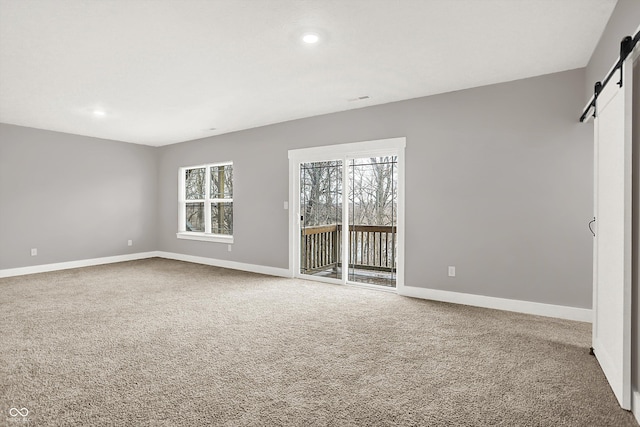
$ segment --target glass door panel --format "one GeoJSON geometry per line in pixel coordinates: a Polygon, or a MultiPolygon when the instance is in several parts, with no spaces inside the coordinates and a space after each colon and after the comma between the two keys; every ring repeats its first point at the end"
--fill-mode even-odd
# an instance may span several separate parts
{"type": "Polygon", "coordinates": [[[397,218],[397,156],[358,158],[348,160],[349,198],[348,224],[349,234],[348,281],[390,287],[396,287],[397,218]]]}
{"type": "Polygon", "coordinates": [[[343,162],[339,160],[329,161],[300,163],[300,273],[322,277],[342,279],[341,262],[342,252],[341,248],[342,218],[342,184],[343,162]]]}

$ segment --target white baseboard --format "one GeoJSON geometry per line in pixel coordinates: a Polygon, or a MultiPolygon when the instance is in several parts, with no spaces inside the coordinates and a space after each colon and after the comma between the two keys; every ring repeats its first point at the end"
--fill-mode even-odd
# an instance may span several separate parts
{"type": "Polygon", "coordinates": [[[226,268],[282,277],[291,277],[291,272],[287,269],[243,263],[182,254],[159,251],[148,252],[81,260],[66,262],[46,264],[26,267],[6,269],[0,270],[0,278],[55,271],[76,268],[100,265],[112,263],[158,257],[226,268]]]}
{"type": "Polygon", "coordinates": [[[592,309],[587,309],[517,300],[508,299],[478,295],[431,289],[407,286],[403,286],[398,289],[399,294],[405,296],[452,303],[530,314],[592,323],[592,309]]]}
{"type": "Polygon", "coordinates": [[[635,417],[637,422],[640,424],[640,391],[638,390],[633,390],[632,395],[632,413],[633,413],[635,417]]]}
{"type": "Polygon", "coordinates": [[[251,272],[282,277],[292,277],[291,272],[287,269],[266,266],[244,263],[233,261],[223,260],[182,254],[158,251],[155,256],[168,259],[183,261],[219,267],[251,272]]]}
{"type": "MultiPolygon", "coordinates": [[[[516,300],[439,290],[407,286],[402,286],[398,288],[398,294],[405,296],[501,310],[588,322],[592,321],[592,309],[587,309],[516,300]]],[[[0,278],[90,266],[156,257],[189,262],[282,277],[292,277],[291,271],[286,269],[190,255],[159,251],[147,252],[82,260],[0,270],[0,278]]],[[[635,405],[640,409],[640,402],[635,405]]],[[[634,394],[635,401],[639,399],[634,394]]]]}
{"type": "Polygon", "coordinates": [[[158,256],[156,251],[151,252],[146,252],[106,257],[64,262],[38,265],[26,267],[6,269],[0,270],[0,278],[24,275],[84,267],[135,260],[149,258],[158,256]]]}

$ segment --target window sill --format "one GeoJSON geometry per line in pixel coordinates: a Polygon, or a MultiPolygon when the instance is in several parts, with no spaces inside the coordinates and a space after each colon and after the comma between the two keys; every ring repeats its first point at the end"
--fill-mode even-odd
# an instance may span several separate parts
{"type": "Polygon", "coordinates": [[[197,232],[187,232],[185,231],[176,233],[177,239],[183,239],[201,241],[223,243],[232,244],[234,241],[233,236],[229,236],[210,234],[203,233],[197,232]]]}

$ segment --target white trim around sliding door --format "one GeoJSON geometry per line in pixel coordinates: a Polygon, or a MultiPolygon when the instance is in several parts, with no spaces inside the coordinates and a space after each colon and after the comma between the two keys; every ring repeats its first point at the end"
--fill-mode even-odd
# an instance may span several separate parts
{"type": "MultiPolygon", "coordinates": [[[[405,235],[404,231],[405,173],[405,159],[406,137],[393,138],[333,145],[292,150],[288,151],[289,163],[289,268],[291,277],[303,277],[315,280],[319,278],[312,276],[301,275],[299,262],[300,256],[299,240],[300,216],[300,164],[317,161],[342,160],[346,171],[347,159],[361,157],[375,157],[387,155],[397,155],[398,175],[397,251],[397,264],[396,291],[400,292],[404,286],[404,261],[405,235]]],[[[329,279],[319,280],[333,283],[347,284],[346,277],[341,280],[337,279],[329,279]]],[[[345,207],[343,215],[347,215],[347,207],[345,207]]]]}

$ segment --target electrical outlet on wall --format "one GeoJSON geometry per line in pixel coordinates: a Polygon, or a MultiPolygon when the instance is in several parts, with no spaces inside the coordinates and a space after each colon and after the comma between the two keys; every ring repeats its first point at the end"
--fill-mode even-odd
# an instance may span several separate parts
{"type": "Polygon", "coordinates": [[[133,245],[133,241],[132,240],[128,240],[127,244],[129,245],[127,246],[132,246],[133,245]]]}
{"type": "Polygon", "coordinates": [[[456,267],[454,266],[448,266],[448,276],[451,277],[455,277],[456,273],[456,267]]]}
{"type": "Polygon", "coordinates": [[[37,256],[37,248],[31,248],[31,256],[37,256]]]}
{"type": "Polygon", "coordinates": [[[231,252],[232,250],[232,245],[230,244],[228,244],[228,251],[231,252]]]}

